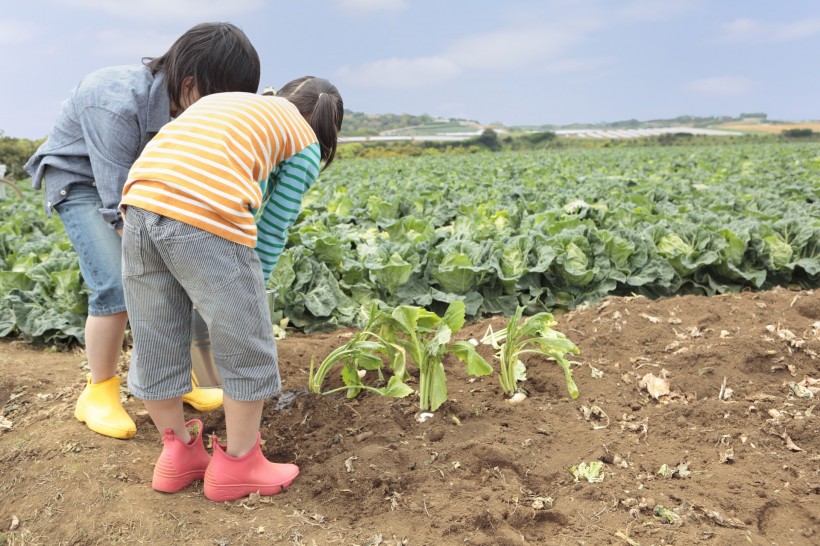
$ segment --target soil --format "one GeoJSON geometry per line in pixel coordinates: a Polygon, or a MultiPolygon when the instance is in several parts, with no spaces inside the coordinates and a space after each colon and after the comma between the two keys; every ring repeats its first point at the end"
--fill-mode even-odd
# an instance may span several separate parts
{"type": "MultiPolygon", "coordinates": [[[[136,438],[124,442],[97,435],[73,419],[73,405],[83,385],[82,352],[45,352],[15,341],[0,341],[0,544],[148,544],[439,545],[600,544],[661,545],[820,545],[820,393],[812,380],[820,377],[820,295],[814,291],[779,290],[715,297],[684,296],[666,299],[612,298],[558,317],[558,327],[581,348],[574,374],[581,396],[571,401],[560,368],[549,360],[528,359],[527,400],[515,405],[506,401],[495,376],[471,380],[457,361],[447,362],[449,399],[427,422],[417,422],[417,397],[390,399],[367,394],[349,400],[341,393],[324,396],[304,394],[310,359],[320,359],[348,338],[349,330],[310,335],[290,334],[278,344],[285,393],[267,404],[263,420],[264,450],[269,459],[300,464],[301,474],[285,494],[218,504],[205,500],[200,483],[174,495],[155,493],[150,486],[153,466],[162,444],[141,402],[126,395],[125,407],[139,425],[136,438]],[[570,467],[601,461],[603,481],[575,480],[570,467]],[[640,382],[648,373],[668,382],[670,392],[654,398],[640,382]]],[[[189,416],[203,419],[207,432],[225,436],[223,410],[201,415],[191,410],[189,416]]],[[[498,317],[466,325],[459,338],[481,338],[488,325],[501,328],[506,320],[498,317]]],[[[482,353],[489,358],[492,348],[481,345],[482,353]]],[[[329,385],[340,384],[337,369],[329,385]]]]}

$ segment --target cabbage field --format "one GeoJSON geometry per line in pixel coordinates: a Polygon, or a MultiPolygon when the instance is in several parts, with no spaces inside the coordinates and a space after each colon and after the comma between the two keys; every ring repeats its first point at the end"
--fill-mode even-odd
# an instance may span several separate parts
{"type": "MultiPolygon", "coordinates": [[[[73,417],[76,400],[86,383],[87,353],[41,349],[82,344],[87,294],[74,253],[57,217],[45,218],[40,192],[0,198],[0,469],[0,517],[0,544],[310,544],[507,546],[521,544],[613,544],[816,545],[820,526],[820,424],[817,405],[820,383],[820,144],[571,149],[337,161],[313,187],[272,278],[276,314],[294,326],[277,344],[282,393],[266,401],[259,433],[268,460],[299,464],[301,475],[282,496],[250,497],[218,506],[204,500],[200,483],[171,496],[149,490],[160,440],[143,403],[123,388],[120,396],[139,433],[126,442],[94,434],[73,417]]],[[[204,434],[226,435],[225,411],[197,412],[185,407],[186,416],[202,420],[204,434]]],[[[121,352],[116,373],[124,379],[131,352],[121,352]]]]}
{"type": "MultiPolygon", "coordinates": [[[[820,145],[777,144],[717,147],[606,149],[506,153],[395,159],[360,159],[337,162],[312,189],[268,287],[276,290],[276,312],[307,332],[361,324],[372,301],[423,306],[440,313],[452,300],[464,301],[468,317],[513,313],[520,304],[529,313],[567,309],[611,295],[715,294],[785,285],[818,286],[820,272],[820,145]]],[[[45,218],[40,194],[29,190],[23,203],[14,194],[0,201],[0,261],[0,337],[14,335],[38,343],[58,345],[82,342],[86,293],[77,265],[77,260],[57,217],[45,218]]]]}

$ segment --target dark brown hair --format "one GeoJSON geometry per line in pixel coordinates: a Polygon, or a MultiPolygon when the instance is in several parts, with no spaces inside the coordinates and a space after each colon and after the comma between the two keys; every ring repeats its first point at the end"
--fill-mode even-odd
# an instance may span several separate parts
{"type": "Polygon", "coordinates": [[[309,122],[319,142],[321,151],[321,158],[325,163],[322,170],[326,169],[334,160],[338,139],[338,134],[341,129],[344,113],[343,101],[336,87],[327,80],[310,76],[306,76],[287,83],[278,93],[278,96],[285,98],[295,105],[304,118],[309,122]]]}
{"type": "Polygon", "coordinates": [[[179,37],[166,53],[160,57],[142,59],[154,75],[161,71],[165,73],[168,93],[172,102],[179,105],[183,89],[183,82],[186,77],[192,77],[201,97],[217,92],[240,91],[255,93],[259,85],[261,69],[257,52],[242,30],[230,23],[203,23],[195,26],[179,37]]]}

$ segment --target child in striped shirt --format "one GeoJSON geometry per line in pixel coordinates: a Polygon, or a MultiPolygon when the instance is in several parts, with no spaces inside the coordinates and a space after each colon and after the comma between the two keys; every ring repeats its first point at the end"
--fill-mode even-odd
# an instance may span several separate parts
{"type": "Polygon", "coordinates": [[[259,430],[264,401],[281,390],[277,356],[264,284],[285,245],[288,229],[299,213],[302,197],[319,175],[321,162],[326,169],[333,161],[344,112],[342,98],[330,81],[308,76],[289,83],[274,97],[243,93],[220,93],[201,98],[156,135],[130,170],[120,207],[125,217],[123,240],[123,278],[134,343],[128,379],[130,391],[143,400],[163,439],[163,450],[155,467],[152,485],[158,491],[175,492],[204,477],[206,498],[217,501],[232,500],[256,492],[267,496],[279,493],[295,479],[299,471],[296,465],[271,463],[261,454],[259,430]],[[208,325],[214,357],[223,381],[227,444],[223,446],[214,438],[212,459],[204,449],[201,422],[185,422],[181,396],[190,390],[190,314],[193,303],[208,325]]]}

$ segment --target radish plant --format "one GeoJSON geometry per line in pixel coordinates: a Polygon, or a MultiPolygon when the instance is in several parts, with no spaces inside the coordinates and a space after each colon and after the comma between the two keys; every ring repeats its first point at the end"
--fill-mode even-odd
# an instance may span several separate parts
{"type": "Polygon", "coordinates": [[[403,397],[412,393],[413,389],[404,382],[409,378],[406,368],[404,351],[401,346],[386,341],[375,331],[388,316],[373,303],[370,309],[367,325],[346,343],[329,354],[317,368],[311,360],[308,381],[308,390],[318,394],[328,394],[347,389],[347,398],[353,398],[363,389],[380,395],[396,397],[403,397]],[[382,356],[386,359],[392,375],[384,388],[371,387],[362,383],[360,371],[377,371],[380,380],[384,379],[382,371],[385,362],[382,356]],[[322,392],[322,385],[328,373],[338,363],[342,364],[341,376],[345,386],[322,392]]]}
{"type": "Polygon", "coordinates": [[[476,352],[475,347],[466,341],[452,341],[452,335],[456,333],[463,327],[465,320],[465,304],[460,301],[453,301],[441,318],[434,313],[418,307],[410,306],[398,306],[382,323],[380,331],[384,340],[402,347],[409,358],[417,366],[419,373],[419,406],[421,411],[435,411],[447,400],[446,375],[443,360],[448,354],[452,354],[466,364],[467,373],[474,376],[483,376],[492,373],[492,366],[476,352]]]}
{"type": "Polygon", "coordinates": [[[504,393],[512,397],[519,392],[518,382],[526,380],[526,368],[520,357],[526,354],[538,354],[554,360],[563,370],[570,396],[574,399],[580,395],[572,377],[571,364],[565,355],[579,353],[578,347],[563,334],[551,329],[557,324],[552,315],[544,312],[536,314],[519,324],[524,308],[519,306],[505,329],[493,333],[491,326],[481,342],[494,346],[500,367],[499,380],[504,393]]]}

